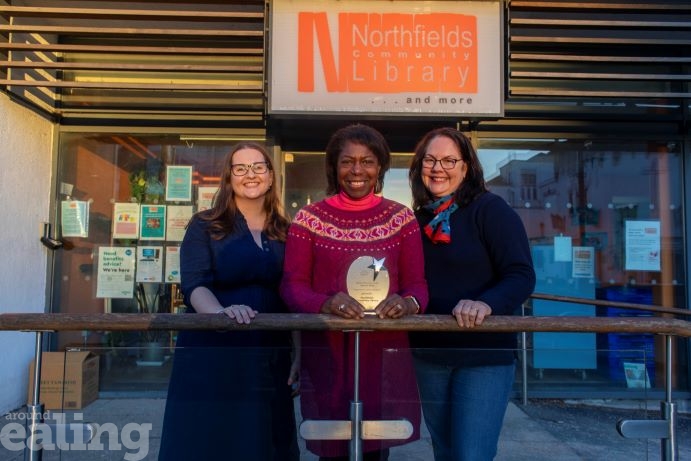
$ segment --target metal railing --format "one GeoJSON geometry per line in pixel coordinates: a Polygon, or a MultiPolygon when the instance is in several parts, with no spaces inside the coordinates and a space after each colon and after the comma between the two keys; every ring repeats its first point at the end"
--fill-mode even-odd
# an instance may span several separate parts
{"type": "MultiPolygon", "coordinates": [[[[209,330],[244,331],[251,330],[338,330],[358,333],[362,331],[455,331],[464,334],[451,316],[427,315],[402,318],[395,321],[370,317],[359,320],[348,320],[325,314],[263,314],[255,318],[251,324],[238,324],[225,316],[215,315],[148,314],[34,314],[0,313],[0,331],[27,331],[37,333],[33,401],[29,408],[31,427],[28,442],[32,442],[38,426],[42,421],[43,408],[39,401],[41,356],[43,348],[42,340],[44,332],[59,331],[142,331],[209,330]]],[[[676,431],[676,407],[672,397],[672,337],[691,337],[691,322],[667,317],[543,317],[497,316],[487,318],[482,325],[472,329],[473,333],[575,332],[656,334],[664,336],[666,346],[665,363],[665,399],[661,403],[661,420],[633,420],[619,421],[617,428],[622,437],[661,439],[661,460],[674,461],[678,458],[676,431]]],[[[682,309],[536,294],[534,298],[592,305],[639,309],[667,314],[689,316],[689,311],[682,309]]],[[[352,427],[351,433],[360,438],[362,421],[357,417],[362,412],[354,412],[355,417],[348,422],[352,427]]],[[[357,446],[360,440],[351,439],[351,459],[357,461],[362,458],[357,446]]],[[[40,448],[30,450],[29,459],[39,461],[42,455],[40,448]]],[[[89,428],[85,427],[83,432],[88,433],[89,428]]]]}

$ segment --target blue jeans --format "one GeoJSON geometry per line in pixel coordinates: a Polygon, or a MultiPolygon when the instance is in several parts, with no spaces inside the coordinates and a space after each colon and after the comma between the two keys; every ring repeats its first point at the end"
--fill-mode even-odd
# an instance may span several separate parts
{"type": "Polygon", "coordinates": [[[456,367],[437,364],[415,358],[415,365],[424,418],[432,439],[435,461],[491,461],[496,456],[498,441],[514,379],[515,364],[469,367],[456,367]]]}

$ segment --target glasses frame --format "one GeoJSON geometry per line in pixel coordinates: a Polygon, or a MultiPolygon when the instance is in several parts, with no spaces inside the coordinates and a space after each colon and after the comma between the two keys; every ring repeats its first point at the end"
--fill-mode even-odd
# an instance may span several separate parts
{"type": "Polygon", "coordinates": [[[458,162],[463,162],[463,158],[458,158],[446,157],[441,159],[437,159],[428,155],[424,155],[421,160],[421,164],[422,168],[427,168],[431,170],[435,167],[438,162],[443,170],[451,170],[455,168],[458,162]],[[425,163],[426,160],[430,160],[434,162],[430,166],[426,166],[425,163]],[[448,167],[444,166],[443,162],[452,162],[452,166],[448,167]]]}
{"type": "Polygon", "coordinates": [[[256,162],[249,164],[231,164],[230,167],[232,175],[238,177],[246,176],[251,169],[257,175],[266,173],[271,170],[270,165],[265,161],[260,162],[256,162]],[[266,171],[259,172],[255,170],[255,165],[263,165],[266,169],[266,171]],[[235,167],[245,167],[245,172],[240,174],[235,172],[235,167]]]}

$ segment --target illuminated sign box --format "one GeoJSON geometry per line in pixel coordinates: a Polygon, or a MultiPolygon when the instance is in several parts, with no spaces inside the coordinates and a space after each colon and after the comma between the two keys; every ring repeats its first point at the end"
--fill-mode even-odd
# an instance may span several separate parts
{"type": "Polygon", "coordinates": [[[471,1],[396,1],[276,0],[272,2],[270,40],[269,113],[274,115],[319,113],[339,115],[448,116],[452,117],[495,118],[503,116],[503,23],[501,2],[497,0],[471,1]]]}

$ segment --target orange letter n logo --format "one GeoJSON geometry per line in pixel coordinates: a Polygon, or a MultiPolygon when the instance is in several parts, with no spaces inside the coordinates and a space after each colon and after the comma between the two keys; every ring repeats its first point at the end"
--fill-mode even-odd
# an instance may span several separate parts
{"type": "Polygon", "coordinates": [[[298,92],[314,92],[315,82],[315,52],[314,36],[316,35],[319,48],[327,91],[331,92],[346,91],[346,79],[339,79],[338,72],[335,61],[334,52],[329,32],[327,16],[325,12],[317,13],[299,12],[298,20],[298,92]]]}

